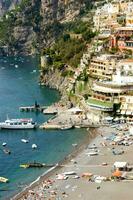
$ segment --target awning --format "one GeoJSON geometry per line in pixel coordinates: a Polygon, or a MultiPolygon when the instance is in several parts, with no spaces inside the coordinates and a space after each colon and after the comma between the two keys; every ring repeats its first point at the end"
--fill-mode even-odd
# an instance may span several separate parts
{"type": "Polygon", "coordinates": [[[112,121],[119,121],[121,119],[117,117],[112,121]]]}
{"type": "Polygon", "coordinates": [[[121,113],[123,116],[125,114],[125,110],[122,110],[121,113]]]}
{"type": "Polygon", "coordinates": [[[123,168],[127,167],[128,163],[126,162],[120,162],[116,161],[114,164],[114,167],[117,168],[123,168]]]}
{"type": "Polygon", "coordinates": [[[130,111],[126,111],[126,115],[131,115],[133,113],[130,111]]]}
{"type": "Polygon", "coordinates": [[[114,117],[109,116],[104,119],[108,121],[109,119],[109,121],[114,119],[112,118],[114,117]]]}
{"type": "Polygon", "coordinates": [[[117,170],[112,174],[112,176],[117,177],[121,177],[122,175],[121,171],[117,170]]]}
{"type": "Polygon", "coordinates": [[[125,120],[126,119],[123,115],[122,117],[121,115],[120,120],[125,120]]]}

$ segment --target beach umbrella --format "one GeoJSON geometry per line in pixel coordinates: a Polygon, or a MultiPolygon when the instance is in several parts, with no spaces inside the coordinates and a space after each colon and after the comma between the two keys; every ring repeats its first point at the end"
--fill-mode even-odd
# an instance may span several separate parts
{"type": "Polygon", "coordinates": [[[115,121],[119,121],[120,119],[121,118],[117,117],[113,120],[115,121]]]}
{"type": "Polygon", "coordinates": [[[117,169],[112,175],[114,177],[121,177],[122,176],[122,172],[117,169]]]}

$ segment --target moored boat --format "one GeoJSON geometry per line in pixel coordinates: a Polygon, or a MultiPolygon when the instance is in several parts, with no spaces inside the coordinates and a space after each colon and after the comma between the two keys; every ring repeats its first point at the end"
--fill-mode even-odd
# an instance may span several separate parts
{"type": "Polygon", "coordinates": [[[37,145],[36,144],[32,144],[32,149],[37,149],[37,145]]]}
{"type": "Polygon", "coordinates": [[[29,141],[30,140],[22,139],[20,140],[24,143],[28,143],[29,141]]]}
{"type": "Polygon", "coordinates": [[[66,130],[74,128],[73,127],[73,125],[65,125],[61,127],[61,130],[66,130]]]}
{"type": "Polygon", "coordinates": [[[25,119],[8,119],[4,121],[6,122],[1,122],[0,124],[0,128],[3,129],[32,129],[36,127],[36,123],[32,121],[34,120],[30,119],[27,119],[27,118],[25,119]]]}
{"type": "Polygon", "coordinates": [[[8,144],[4,142],[3,141],[2,146],[6,146],[8,144]]]}
{"type": "Polygon", "coordinates": [[[9,182],[9,179],[8,179],[4,177],[0,177],[0,182],[6,183],[9,182]]]}

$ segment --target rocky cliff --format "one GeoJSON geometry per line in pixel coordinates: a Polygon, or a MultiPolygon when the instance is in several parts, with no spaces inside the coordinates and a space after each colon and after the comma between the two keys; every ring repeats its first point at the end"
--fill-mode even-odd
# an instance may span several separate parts
{"type": "MultiPolygon", "coordinates": [[[[0,25],[3,28],[0,31],[1,46],[7,47],[9,54],[28,54],[37,53],[41,51],[45,47],[51,44],[61,33],[63,29],[65,23],[71,21],[78,15],[82,8],[84,8],[89,5],[89,1],[87,0],[31,0],[22,0],[19,6],[9,13],[0,25]],[[5,22],[8,26],[3,25],[5,22]],[[6,32],[6,38],[4,37],[6,32]]],[[[10,7],[21,1],[19,0],[14,0],[10,7]]]]}
{"type": "Polygon", "coordinates": [[[21,1],[22,0],[0,0],[0,16],[3,16],[4,13],[15,8],[15,6],[19,4],[21,1]]]}

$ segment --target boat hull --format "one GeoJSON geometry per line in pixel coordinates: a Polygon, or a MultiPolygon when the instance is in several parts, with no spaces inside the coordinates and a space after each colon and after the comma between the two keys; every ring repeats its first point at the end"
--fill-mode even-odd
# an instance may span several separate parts
{"type": "Polygon", "coordinates": [[[22,125],[24,126],[20,125],[9,125],[5,124],[7,125],[1,124],[0,125],[0,129],[33,129],[37,126],[33,125],[24,125],[26,126],[22,125]]]}

